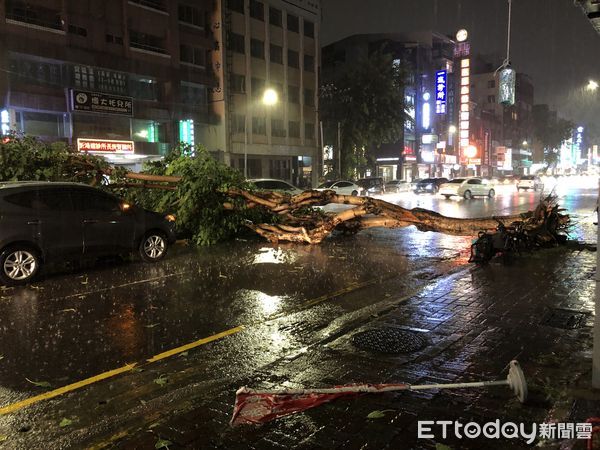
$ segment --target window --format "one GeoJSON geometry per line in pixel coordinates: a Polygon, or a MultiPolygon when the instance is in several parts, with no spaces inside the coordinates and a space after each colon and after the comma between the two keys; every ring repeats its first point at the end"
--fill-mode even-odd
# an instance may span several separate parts
{"type": "Polygon", "coordinates": [[[468,180],[467,184],[476,185],[480,185],[482,184],[482,180],[480,179],[472,179],[468,180]]]}
{"type": "Polygon", "coordinates": [[[180,92],[182,103],[193,105],[199,109],[206,111],[207,106],[208,102],[207,97],[207,87],[201,84],[181,81],[181,88],[180,92]]]}
{"type": "Polygon", "coordinates": [[[274,63],[281,64],[283,64],[283,51],[282,47],[274,44],[270,44],[270,61],[274,63]]]}
{"type": "Polygon", "coordinates": [[[252,120],[252,128],[253,134],[262,135],[266,135],[266,118],[264,117],[253,117],[252,120]]]}
{"type": "Polygon", "coordinates": [[[85,28],[81,27],[71,24],[69,24],[68,29],[68,33],[84,37],[88,36],[87,35],[87,31],[85,28]]]}
{"type": "Polygon", "coordinates": [[[269,11],[269,23],[274,26],[281,27],[282,27],[282,11],[276,8],[270,6],[269,11]]]}
{"type": "Polygon", "coordinates": [[[242,35],[234,33],[229,33],[229,44],[232,51],[238,53],[245,54],[245,37],[242,35]]]}
{"type": "Polygon", "coordinates": [[[243,75],[233,74],[232,72],[231,77],[231,88],[232,92],[240,94],[244,94],[246,91],[246,87],[245,85],[246,81],[246,77],[243,75]]]}
{"type": "Polygon", "coordinates": [[[299,68],[299,53],[296,51],[292,50],[288,50],[288,66],[294,68],[299,68]]]}
{"type": "Polygon", "coordinates": [[[343,182],[343,181],[335,184],[335,187],[341,188],[348,187],[352,186],[352,183],[348,182],[343,182]]]}
{"type": "Polygon", "coordinates": [[[262,97],[263,94],[265,89],[265,80],[263,79],[256,78],[252,77],[251,80],[252,96],[256,98],[262,97]]]}
{"type": "Polygon", "coordinates": [[[265,58],[264,47],[264,42],[256,39],[251,39],[251,56],[256,58],[263,59],[265,58]]]}
{"type": "Polygon", "coordinates": [[[110,34],[106,34],[106,42],[118,45],[123,45],[123,38],[119,36],[115,36],[110,34]]]}
{"type": "Polygon", "coordinates": [[[305,139],[313,140],[314,138],[315,132],[313,123],[305,123],[305,139]]]}
{"type": "MultiPolygon", "coordinates": [[[[269,162],[269,176],[275,178],[286,179],[290,179],[290,164],[289,160],[275,160],[271,159],[269,162]]],[[[296,189],[288,183],[281,181],[272,181],[272,189],[275,189],[283,191],[293,191],[296,189]]]]}
{"type": "Polygon", "coordinates": [[[488,103],[495,103],[495,97],[494,95],[490,95],[489,97],[488,95],[488,103]]]}
{"type": "Polygon", "coordinates": [[[75,210],[80,211],[112,212],[116,212],[120,211],[120,202],[115,198],[111,196],[96,192],[91,189],[79,189],[71,191],[71,196],[75,210]]]}
{"type": "Polygon", "coordinates": [[[304,104],[307,106],[314,106],[314,90],[310,89],[304,89],[304,104]]]}
{"type": "Polygon", "coordinates": [[[240,14],[244,14],[244,0],[228,0],[228,6],[230,10],[240,13],[240,14]]]}
{"type": "Polygon", "coordinates": [[[304,36],[312,38],[314,38],[314,24],[311,22],[307,20],[304,20],[304,36]]]}
{"type": "Polygon", "coordinates": [[[495,80],[489,80],[487,84],[488,88],[494,88],[495,86],[495,80]]]}
{"type": "Polygon", "coordinates": [[[137,99],[144,100],[151,100],[153,101],[158,100],[158,85],[155,80],[150,79],[141,77],[136,77],[134,76],[129,78],[129,92],[131,96],[137,99]]]}
{"type": "Polygon", "coordinates": [[[289,121],[289,136],[292,138],[300,138],[300,123],[297,121],[289,121]]]}
{"type": "Polygon", "coordinates": [[[30,190],[30,191],[15,193],[17,194],[12,194],[5,197],[4,200],[8,203],[22,207],[29,208],[40,209],[40,206],[43,206],[38,199],[38,190],[30,190]]]}
{"type": "Polygon", "coordinates": [[[250,0],[250,16],[261,21],[264,21],[264,4],[255,0],[250,0]]]}
{"type": "Polygon", "coordinates": [[[232,124],[233,132],[236,133],[245,133],[245,122],[246,118],[245,115],[237,114],[233,114],[232,119],[232,124]]]}
{"type": "Polygon", "coordinates": [[[165,54],[167,53],[166,51],[164,39],[158,36],[153,35],[132,30],[129,30],[130,42],[130,47],[136,48],[148,51],[165,54]]]}
{"type": "Polygon", "coordinates": [[[9,73],[10,79],[16,82],[32,83],[33,80],[40,84],[59,86],[63,86],[63,69],[62,65],[13,57],[9,59],[9,73]]]}
{"type": "Polygon", "coordinates": [[[180,47],[180,61],[204,68],[206,65],[206,50],[202,48],[197,48],[187,45],[182,44],[180,47]]]}
{"type": "Polygon", "coordinates": [[[63,30],[63,28],[60,11],[58,9],[54,10],[37,5],[33,5],[28,2],[20,1],[11,1],[2,3],[6,3],[6,19],[36,25],[41,27],[54,29],[57,30],[63,30]]]}
{"type": "Polygon", "coordinates": [[[291,103],[296,103],[296,104],[300,103],[299,94],[299,87],[290,85],[289,87],[288,85],[288,101],[291,103]]]}
{"type": "Polygon", "coordinates": [[[284,127],[284,121],[281,119],[273,119],[275,118],[271,119],[271,133],[273,137],[280,137],[285,138],[286,136],[286,131],[284,127]]]}
{"type": "Polygon", "coordinates": [[[312,72],[314,72],[314,57],[310,55],[304,55],[304,70],[312,72]]]}
{"type": "Polygon", "coordinates": [[[204,29],[206,20],[204,13],[199,9],[192,6],[180,4],[178,8],[178,17],[179,21],[199,27],[204,29]]]}
{"type": "Polygon", "coordinates": [[[287,27],[288,31],[299,33],[299,21],[298,17],[288,13],[287,16],[287,27]]]}

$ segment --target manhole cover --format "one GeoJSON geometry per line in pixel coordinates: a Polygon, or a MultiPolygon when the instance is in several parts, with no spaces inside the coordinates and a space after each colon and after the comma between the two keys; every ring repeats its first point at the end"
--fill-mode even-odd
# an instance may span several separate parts
{"type": "Polygon", "coordinates": [[[562,329],[572,329],[581,328],[584,324],[586,320],[586,313],[559,309],[555,309],[548,312],[542,321],[542,325],[544,325],[562,329]]]}
{"type": "Polygon", "coordinates": [[[427,344],[426,340],[417,333],[393,328],[380,328],[367,330],[353,335],[353,344],[360,349],[364,350],[390,354],[409,353],[423,349],[427,344]]]}

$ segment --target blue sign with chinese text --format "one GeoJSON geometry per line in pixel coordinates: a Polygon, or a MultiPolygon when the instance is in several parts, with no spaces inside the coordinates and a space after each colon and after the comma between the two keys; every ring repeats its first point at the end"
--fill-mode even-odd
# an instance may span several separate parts
{"type": "Polygon", "coordinates": [[[436,97],[435,101],[436,109],[436,114],[446,114],[446,108],[447,86],[447,70],[436,71],[436,97]]]}

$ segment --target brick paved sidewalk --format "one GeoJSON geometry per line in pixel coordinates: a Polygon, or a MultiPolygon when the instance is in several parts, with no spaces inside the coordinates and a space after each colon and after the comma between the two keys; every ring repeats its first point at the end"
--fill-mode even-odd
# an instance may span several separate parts
{"type": "MultiPolygon", "coordinates": [[[[438,280],[419,294],[380,317],[372,317],[361,327],[349,330],[343,336],[267,367],[234,385],[222,385],[215,391],[201,393],[194,401],[194,408],[160,420],[151,427],[116,442],[115,448],[153,448],[159,438],[171,441],[169,448],[279,449],[283,448],[338,449],[372,449],[436,448],[441,443],[453,448],[527,448],[526,442],[513,440],[417,440],[417,420],[457,420],[483,423],[496,420],[531,423],[558,421],[581,422],[591,415],[600,415],[600,394],[590,391],[595,258],[595,252],[569,250],[564,247],[532,253],[517,259],[510,266],[495,263],[479,268],[473,267],[438,280]],[[505,366],[513,357],[520,361],[529,383],[530,401],[522,406],[506,388],[390,393],[340,400],[257,427],[233,427],[228,426],[236,388],[243,383],[255,388],[288,387],[320,387],[353,382],[368,383],[409,382],[415,384],[500,379],[506,377],[505,366]],[[362,351],[353,346],[352,337],[356,332],[384,326],[411,330],[426,338],[428,345],[420,351],[400,356],[391,356],[362,351]],[[388,410],[382,419],[368,419],[366,415],[375,410],[388,410]]],[[[559,441],[544,441],[542,445],[558,448],[559,441]]],[[[584,448],[584,441],[576,441],[576,448],[584,448]]]]}

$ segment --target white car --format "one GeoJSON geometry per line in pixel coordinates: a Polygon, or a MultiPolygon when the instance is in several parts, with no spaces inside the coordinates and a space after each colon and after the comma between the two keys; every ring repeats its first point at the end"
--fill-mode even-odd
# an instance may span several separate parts
{"type": "Polygon", "coordinates": [[[463,197],[466,199],[470,199],[476,196],[483,196],[491,198],[494,197],[495,193],[493,186],[480,178],[476,177],[469,177],[465,178],[457,178],[445,183],[440,186],[439,193],[448,199],[453,196],[463,197]]]}
{"type": "Polygon", "coordinates": [[[532,189],[535,191],[539,190],[543,190],[544,185],[543,184],[539,177],[532,175],[526,175],[521,177],[517,184],[517,190],[519,191],[522,189],[526,190],[528,189],[532,189]]]}
{"type": "Polygon", "coordinates": [[[336,194],[345,195],[357,196],[362,191],[361,187],[354,183],[349,181],[332,181],[321,184],[316,190],[322,191],[327,190],[332,190],[336,192],[336,194]]]}
{"type": "Polygon", "coordinates": [[[285,193],[292,195],[296,195],[305,192],[285,181],[276,179],[268,179],[252,179],[246,180],[255,185],[258,190],[265,191],[285,193]]]}

